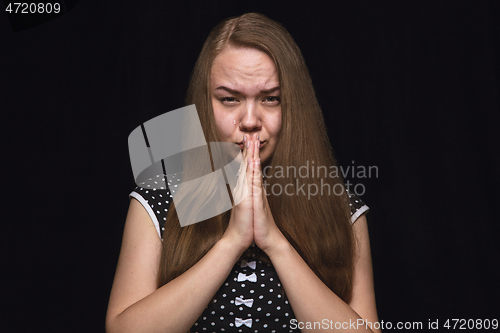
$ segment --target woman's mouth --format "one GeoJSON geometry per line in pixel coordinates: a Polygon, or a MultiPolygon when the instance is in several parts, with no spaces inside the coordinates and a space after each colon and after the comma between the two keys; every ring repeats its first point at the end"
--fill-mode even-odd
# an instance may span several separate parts
{"type": "MultiPolygon", "coordinates": [[[[264,148],[262,147],[266,145],[267,141],[268,140],[263,140],[265,141],[260,141],[260,149],[264,148]]],[[[239,149],[243,150],[244,148],[244,143],[242,142],[236,144],[241,148],[239,149]]]]}

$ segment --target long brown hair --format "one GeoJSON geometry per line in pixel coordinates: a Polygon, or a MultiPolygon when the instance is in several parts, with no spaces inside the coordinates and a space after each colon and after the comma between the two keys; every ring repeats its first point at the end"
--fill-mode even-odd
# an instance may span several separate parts
{"type": "MultiPolygon", "coordinates": [[[[195,103],[207,142],[216,142],[220,140],[214,118],[210,90],[210,74],[214,58],[227,46],[256,48],[266,53],[273,59],[278,70],[281,94],[282,126],[276,150],[269,163],[271,177],[267,178],[268,189],[277,188],[284,189],[287,184],[299,184],[292,171],[287,175],[287,166],[325,166],[329,170],[337,165],[333,155],[323,118],[304,59],[298,47],[288,32],[278,23],[261,14],[250,13],[223,21],[212,30],[204,44],[193,71],[186,101],[188,105],[195,103]],[[285,171],[278,177],[272,177],[272,171],[281,169],[285,171]]],[[[344,190],[340,195],[326,192],[326,186],[335,189],[343,188],[343,181],[340,175],[324,178],[310,177],[301,180],[305,190],[314,186],[324,194],[310,197],[304,192],[298,191],[292,195],[275,195],[270,191],[268,199],[276,224],[291,244],[320,279],[334,292],[347,303],[351,299],[352,288],[354,240],[349,216],[348,197],[344,190]]],[[[172,204],[165,226],[161,261],[158,278],[158,287],[162,286],[183,273],[201,259],[222,236],[228,224],[230,211],[197,224],[181,227],[172,204]]]]}

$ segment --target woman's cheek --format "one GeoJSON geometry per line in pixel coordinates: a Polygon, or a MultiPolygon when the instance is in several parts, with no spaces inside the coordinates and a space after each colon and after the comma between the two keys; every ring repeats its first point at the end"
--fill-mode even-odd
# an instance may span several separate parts
{"type": "Polygon", "coordinates": [[[222,140],[224,141],[228,141],[228,140],[231,136],[232,127],[235,127],[231,120],[227,117],[223,117],[219,112],[215,111],[214,112],[215,123],[216,125],[222,140]]]}
{"type": "Polygon", "coordinates": [[[274,124],[270,130],[271,130],[274,135],[274,136],[278,136],[281,130],[281,114],[279,114],[276,118],[273,123],[274,124]]]}

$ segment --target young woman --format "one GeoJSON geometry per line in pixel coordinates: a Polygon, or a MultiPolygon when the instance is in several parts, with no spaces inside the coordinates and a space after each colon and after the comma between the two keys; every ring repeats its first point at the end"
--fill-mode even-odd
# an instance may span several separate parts
{"type": "Polygon", "coordinates": [[[343,190],[343,179],[329,171],[336,165],[309,75],[300,51],[287,31],[279,24],[260,14],[247,14],[226,20],[213,29],[204,45],[193,71],[186,104],[195,104],[207,142],[233,142],[241,147],[247,194],[242,201],[227,212],[199,223],[181,227],[168,191],[149,191],[138,186],[131,194],[132,198],[125,226],[122,247],[108,307],[106,326],[108,332],[288,332],[339,331],[381,332],[369,325],[377,322],[371,259],[367,226],[364,214],[368,209],[360,199],[343,190]],[[313,165],[317,172],[314,176],[297,173],[301,167],[313,165]],[[312,197],[309,188],[322,190],[312,197]]]}

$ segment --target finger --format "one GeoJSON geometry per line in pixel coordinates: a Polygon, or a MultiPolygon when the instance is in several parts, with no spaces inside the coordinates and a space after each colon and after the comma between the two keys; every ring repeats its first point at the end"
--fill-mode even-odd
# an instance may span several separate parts
{"type": "Polygon", "coordinates": [[[257,132],[254,136],[255,140],[254,147],[254,152],[253,157],[255,161],[259,158],[260,152],[260,146],[259,135],[257,132]]]}
{"type": "MultiPolygon", "coordinates": [[[[253,155],[253,161],[255,162],[259,159],[260,143],[259,138],[259,134],[257,133],[253,135],[254,139],[255,139],[253,143],[254,145],[253,155]]],[[[254,175],[255,177],[259,177],[260,175],[260,165],[255,164],[254,166],[255,168],[254,175]]],[[[258,188],[260,187],[260,183],[259,181],[259,186],[254,187],[256,188],[258,188]]]]}
{"type": "Polygon", "coordinates": [[[260,177],[259,184],[260,186],[262,183],[262,179],[263,175],[260,162],[260,146],[259,134],[257,134],[256,137],[255,149],[254,153],[254,157],[255,161],[259,161],[259,162],[260,163],[256,164],[258,172],[258,176],[260,177]]]}
{"type": "Polygon", "coordinates": [[[260,158],[257,158],[255,164],[255,169],[256,183],[256,187],[257,185],[260,189],[262,186],[262,175],[261,166],[261,162],[260,158]]]}
{"type": "Polygon", "coordinates": [[[262,168],[260,156],[260,139],[258,134],[254,137],[256,138],[254,154],[255,162],[253,165],[254,169],[253,187],[254,207],[263,212],[267,211],[269,206],[263,181],[264,181],[262,168]]]}
{"type": "Polygon", "coordinates": [[[252,176],[251,178],[250,167],[248,161],[249,152],[251,148],[250,136],[245,134],[243,140],[243,144],[242,159],[238,173],[238,178],[236,186],[234,192],[235,192],[233,197],[235,205],[237,205],[245,199],[249,195],[251,188],[252,176]]]}
{"type": "Polygon", "coordinates": [[[253,174],[253,169],[254,169],[252,165],[253,161],[254,147],[255,145],[253,141],[248,138],[247,139],[247,150],[248,148],[247,154],[247,158],[245,158],[245,163],[247,164],[246,175],[246,182],[247,187],[246,187],[248,190],[247,195],[252,195],[253,191],[252,192],[253,174]]]}
{"type": "Polygon", "coordinates": [[[260,165],[260,160],[258,157],[252,165],[254,170],[253,175],[253,185],[254,197],[258,200],[254,203],[258,204],[261,202],[262,196],[261,198],[262,190],[262,179],[260,165]]]}
{"type": "Polygon", "coordinates": [[[243,137],[243,146],[242,157],[241,166],[239,171],[239,175],[241,175],[240,180],[245,178],[246,177],[242,177],[246,174],[247,168],[247,158],[248,144],[247,146],[248,140],[246,133],[243,137]]]}
{"type": "Polygon", "coordinates": [[[266,192],[264,186],[264,176],[261,164],[260,155],[260,141],[259,134],[256,135],[257,142],[254,156],[256,160],[257,162],[258,160],[257,166],[258,172],[259,170],[258,177],[258,188],[260,189],[261,193],[262,202],[267,204],[268,206],[266,192]]]}
{"type": "Polygon", "coordinates": [[[242,155],[243,153],[243,158],[246,159],[247,153],[248,149],[247,151],[247,142],[249,138],[248,138],[246,134],[243,137],[243,148],[242,155]]]}
{"type": "Polygon", "coordinates": [[[266,185],[264,175],[262,169],[261,162],[260,158],[258,159],[259,163],[260,176],[259,178],[262,185],[261,187],[262,191],[262,199],[265,204],[267,201],[267,197],[266,190],[264,185],[266,185]]]}
{"type": "MultiPolygon", "coordinates": [[[[243,176],[246,172],[247,166],[246,160],[247,150],[247,142],[246,135],[244,135],[243,137],[243,141],[242,158],[241,163],[239,171],[239,175],[243,176]]],[[[245,177],[241,177],[239,178],[243,178],[245,177]]]]}
{"type": "Polygon", "coordinates": [[[244,176],[246,173],[247,166],[246,159],[247,146],[246,141],[246,135],[243,135],[243,147],[241,153],[242,158],[240,164],[236,177],[237,178],[236,182],[236,186],[241,186],[242,181],[245,177],[244,176]]]}

